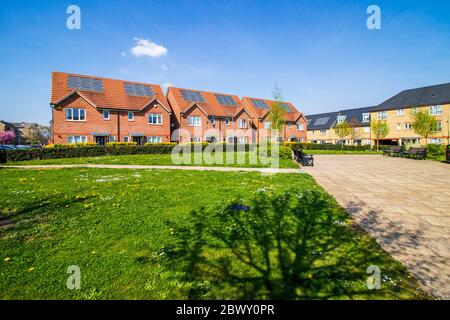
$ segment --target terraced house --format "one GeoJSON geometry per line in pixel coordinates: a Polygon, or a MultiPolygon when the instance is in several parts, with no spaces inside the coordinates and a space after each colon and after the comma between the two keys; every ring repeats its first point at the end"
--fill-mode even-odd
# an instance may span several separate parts
{"type": "Polygon", "coordinates": [[[307,135],[307,121],[303,114],[296,109],[292,103],[288,102],[277,102],[272,100],[247,97],[243,97],[242,101],[244,106],[250,110],[256,115],[255,124],[258,132],[257,137],[257,143],[265,139],[270,141],[271,131],[271,123],[269,115],[270,107],[275,103],[280,103],[285,112],[284,118],[285,124],[280,133],[280,138],[284,141],[295,141],[302,142],[306,141],[307,135]]]}
{"type": "Polygon", "coordinates": [[[205,141],[209,142],[250,143],[256,143],[257,127],[255,121],[255,116],[249,109],[244,106],[239,98],[235,95],[170,87],[167,94],[167,98],[172,108],[173,112],[172,140],[182,142],[201,142],[205,141]]]}
{"type": "Polygon", "coordinates": [[[52,72],[51,104],[54,127],[53,142],[58,144],[84,142],[91,142],[103,145],[110,141],[126,142],[133,141],[139,144],[147,142],[170,142],[170,125],[172,111],[159,85],[104,78],[59,72],[52,72]]]}
{"type": "Polygon", "coordinates": [[[406,143],[421,144],[433,143],[438,144],[450,144],[450,129],[449,125],[450,117],[450,83],[418,88],[403,91],[390,98],[371,110],[371,118],[386,120],[390,129],[389,135],[379,142],[385,144],[397,144],[401,145],[406,143]],[[420,110],[424,110],[437,119],[437,126],[427,139],[418,135],[413,131],[412,124],[412,115],[420,110]]]}
{"type": "Polygon", "coordinates": [[[307,127],[307,141],[321,144],[328,143],[334,144],[339,143],[343,143],[347,145],[371,145],[373,137],[371,135],[370,122],[370,118],[372,107],[364,107],[366,108],[348,109],[334,112],[310,115],[306,116],[308,124],[307,127]],[[351,133],[344,137],[337,136],[335,126],[345,121],[351,125],[351,133]]]}

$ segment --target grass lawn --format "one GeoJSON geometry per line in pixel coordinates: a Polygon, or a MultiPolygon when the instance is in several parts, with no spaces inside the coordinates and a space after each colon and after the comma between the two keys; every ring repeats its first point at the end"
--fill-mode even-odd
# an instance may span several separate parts
{"type": "MultiPolygon", "coordinates": [[[[231,249],[215,246],[213,240],[203,244],[202,256],[209,265],[187,264],[169,249],[202,237],[194,232],[190,237],[173,227],[174,224],[195,231],[190,212],[202,208],[206,211],[227,206],[239,197],[246,204],[256,195],[264,196],[282,192],[294,186],[299,190],[321,190],[312,178],[305,174],[286,174],[264,175],[257,173],[191,172],[151,170],[79,169],[40,170],[0,169],[0,197],[2,201],[0,219],[14,224],[0,227],[0,299],[164,299],[207,298],[267,298],[267,292],[262,288],[245,291],[238,286],[253,271],[233,256],[231,249]],[[81,269],[81,290],[66,289],[67,267],[75,264],[81,269]],[[237,274],[237,278],[224,276],[225,272],[217,267],[226,265],[237,274]]],[[[333,208],[333,223],[320,228],[321,236],[311,240],[314,247],[305,254],[314,257],[314,263],[310,265],[303,281],[294,291],[298,298],[359,299],[398,299],[425,298],[403,266],[381,249],[372,238],[355,227],[331,197],[325,194],[333,208]],[[367,269],[371,264],[379,266],[383,277],[380,291],[366,289],[367,269]]],[[[280,274],[270,274],[275,284],[280,274]]]]}
{"type": "MultiPolygon", "coordinates": [[[[171,154],[145,154],[143,155],[120,155],[96,157],[65,158],[59,159],[35,160],[30,161],[10,162],[6,163],[9,165],[32,165],[55,164],[107,164],[130,165],[177,165],[172,160],[171,154]]],[[[194,161],[194,157],[198,156],[199,154],[192,153],[190,159],[179,165],[212,166],[248,167],[270,167],[270,159],[265,157],[258,157],[256,162],[250,161],[250,156],[249,152],[238,152],[234,153],[234,158],[231,158],[233,163],[227,163],[227,153],[223,152],[217,152],[217,158],[208,157],[207,155],[200,159],[200,163],[194,161]],[[243,161],[238,162],[238,158],[243,161]]],[[[279,164],[280,168],[298,168],[298,166],[293,160],[280,159],[279,164]]]]}

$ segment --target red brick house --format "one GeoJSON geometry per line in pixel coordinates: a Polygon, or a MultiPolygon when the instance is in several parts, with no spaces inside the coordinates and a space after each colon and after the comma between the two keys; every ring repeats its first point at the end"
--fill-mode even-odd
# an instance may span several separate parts
{"type": "MultiPolygon", "coordinates": [[[[307,121],[303,114],[296,109],[292,103],[286,102],[281,102],[281,106],[285,109],[285,124],[279,137],[284,141],[293,141],[306,142],[307,132],[307,121]]],[[[256,115],[255,123],[258,129],[258,143],[264,139],[270,140],[270,128],[271,124],[268,118],[270,106],[276,101],[270,100],[247,97],[243,97],[242,102],[243,106],[256,115]]]]}
{"type": "Polygon", "coordinates": [[[170,142],[170,120],[172,111],[164,95],[160,86],[152,84],[88,76],[58,72],[52,72],[52,83],[51,102],[54,131],[53,143],[61,143],[92,142],[102,145],[109,141],[127,142],[134,141],[140,144],[147,142],[170,142]]]}
{"type": "Polygon", "coordinates": [[[170,87],[167,94],[167,99],[173,111],[173,124],[172,141],[187,142],[203,142],[201,141],[216,142],[256,143],[257,137],[256,115],[249,109],[244,107],[240,99],[235,95],[217,93],[170,87]]]}

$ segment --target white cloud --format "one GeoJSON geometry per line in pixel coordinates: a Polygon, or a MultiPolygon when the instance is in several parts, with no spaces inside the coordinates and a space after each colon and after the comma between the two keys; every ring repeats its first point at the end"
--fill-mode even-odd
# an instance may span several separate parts
{"type": "Polygon", "coordinates": [[[149,40],[138,38],[136,37],[133,39],[137,41],[137,45],[131,48],[130,52],[136,57],[147,56],[155,58],[162,56],[167,54],[168,50],[168,49],[149,40]]]}
{"type": "Polygon", "coordinates": [[[167,65],[163,64],[161,64],[161,68],[166,71],[167,69],[168,71],[168,69],[167,65]]]}

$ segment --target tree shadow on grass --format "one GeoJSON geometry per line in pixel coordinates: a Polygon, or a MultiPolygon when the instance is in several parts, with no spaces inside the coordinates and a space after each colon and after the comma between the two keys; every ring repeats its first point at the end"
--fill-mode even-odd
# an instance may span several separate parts
{"type": "Polygon", "coordinates": [[[75,197],[71,198],[57,197],[50,197],[40,198],[33,201],[29,201],[24,205],[20,206],[17,208],[2,208],[0,219],[0,226],[3,221],[8,222],[3,229],[14,229],[14,231],[24,231],[30,229],[36,224],[45,221],[50,214],[57,214],[61,212],[66,208],[70,207],[77,203],[82,203],[94,197],[94,196],[75,197]]]}
{"type": "Polygon", "coordinates": [[[188,221],[184,221],[183,225],[171,224],[174,240],[172,246],[163,249],[166,267],[174,269],[182,274],[180,281],[189,299],[214,298],[263,299],[299,299],[366,298],[371,295],[378,297],[384,294],[393,299],[402,288],[389,288],[389,292],[369,290],[366,285],[367,269],[370,265],[378,265],[402,273],[403,269],[379,248],[375,241],[365,233],[350,227],[351,221],[346,213],[325,193],[315,189],[306,191],[293,190],[279,194],[259,193],[250,203],[248,211],[234,209],[246,204],[242,201],[232,201],[225,209],[209,210],[202,209],[192,212],[188,221]]]}

